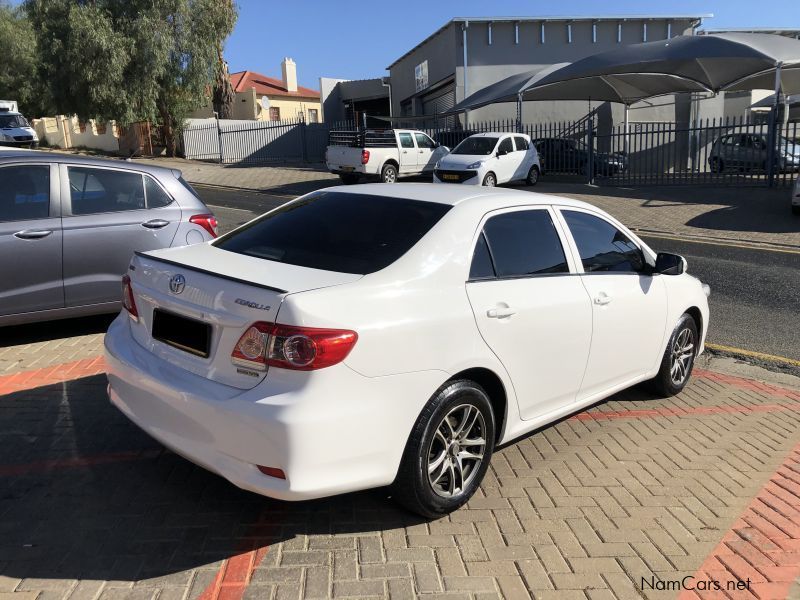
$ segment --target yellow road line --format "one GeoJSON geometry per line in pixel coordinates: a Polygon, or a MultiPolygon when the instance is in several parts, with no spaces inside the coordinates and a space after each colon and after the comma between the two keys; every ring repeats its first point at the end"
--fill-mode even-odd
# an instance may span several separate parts
{"type": "Polygon", "coordinates": [[[765,361],[780,362],[800,367],[800,360],[797,360],[785,357],[763,353],[722,345],[710,343],[706,343],[705,346],[712,350],[737,354],[760,359],[765,361]]]}
{"type": "Polygon", "coordinates": [[[745,244],[741,243],[701,239],[688,236],[684,237],[655,233],[651,233],[645,230],[640,230],[634,229],[638,236],[672,240],[676,241],[709,245],[724,246],[744,249],[793,254],[800,254],[800,250],[770,247],[758,245],[757,243],[749,243],[745,244]]]}

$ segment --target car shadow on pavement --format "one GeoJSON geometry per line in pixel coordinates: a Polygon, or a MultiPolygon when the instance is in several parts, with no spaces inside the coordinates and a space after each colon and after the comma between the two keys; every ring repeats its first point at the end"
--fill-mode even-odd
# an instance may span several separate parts
{"type": "Polygon", "coordinates": [[[87,335],[104,333],[118,313],[116,313],[50,321],[45,321],[30,324],[9,326],[3,328],[0,338],[0,348],[36,343],[87,335]]]}
{"type": "Polygon", "coordinates": [[[125,418],[107,399],[105,375],[99,375],[0,396],[0,575],[13,578],[72,579],[134,581],[179,574],[189,569],[206,566],[242,552],[287,541],[301,535],[355,534],[410,526],[424,522],[391,502],[385,488],[301,503],[286,503],[246,492],[166,450],[125,418]]]}

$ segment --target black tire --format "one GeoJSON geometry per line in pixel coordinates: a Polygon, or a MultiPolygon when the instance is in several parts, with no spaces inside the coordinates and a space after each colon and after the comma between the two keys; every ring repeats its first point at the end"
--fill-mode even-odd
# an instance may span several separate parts
{"type": "Polygon", "coordinates": [[[671,335],[662,359],[659,371],[655,378],[649,381],[649,387],[656,393],[664,397],[674,396],[681,392],[689,381],[696,356],[699,339],[697,324],[691,315],[684,313],[679,320],[671,335]],[[685,356],[685,360],[681,361],[684,367],[678,367],[678,374],[683,376],[678,379],[673,378],[673,365],[679,356],[685,356]],[[691,349],[689,355],[683,345],[683,336],[688,336],[691,349]]]}
{"type": "Polygon", "coordinates": [[[397,174],[398,176],[397,167],[393,164],[389,163],[384,165],[381,171],[381,179],[380,179],[382,183],[397,183],[397,174]]]}
{"type": "Polygon", "coordinates": [[[717,157],[711,157],[709,160],[710,169],[712,173],[722,173],[724,170],[724,162],[717,157]]]}
{"type": "MultiPolygon", "coordinates": [[[[495,419],[489,397],[480,385],[468,380],[449,381],[436,392],[420,414],[409,437],[397,476],[392,486],[392,494],[395,500],[409,510],[428,518],[436,518],[456,510],[465,504],[478,488],[486,472],[494,449],[495,419]],[[464,457],[458,441],[447,446],[443,443],[444,437],[436,432],[441,428],[446,432],[453,432],[452,419],[467,411],[467,407],[481,416],[474,416],[474,426],[469,428],[464,436],[472,441],[480,439],[484,440],[482,458],[479,462],[464,457]],[[437,481],[440,487],[451,487],[448,483],[453,482],[453,491],[437,491],[428,474],[428,468],[432,456],[440,457],[442,467],[437,481]],[[456,474],[456,468],[448,468],[455,456],[461,458],[462,469],[460,478],[456,474]],[[481,437],[468,438],[471,432],[481,437]]],[[[463,447],[478,448],[474,443],[463,447]]]]}
{"type": "Polygon", "coordinates": [[[526,180],[527,185],[531,186],[535,186],[538,182],[539,178],[541,174],[539,167],[534,164],[529,171],[526,180]]]}
{"type": "Polygon", "coordinates": [[[483,180],[482,185],[488,187],[497,187],[497,182],[496,175],[492,172],[488,172],[485,176],[483,180]]]}
{"type": "Polygon", "coordinates": [[[354,174],[340,173],[339,176],[342,183],[346,185],[350,185],[358,183],[359,179],[359,174],[354,174]]]}
{"type": "Polygon", "coordinates": [[[792,205],[791,210],[793,215],[800,215],[800,205],[792,205]]]}

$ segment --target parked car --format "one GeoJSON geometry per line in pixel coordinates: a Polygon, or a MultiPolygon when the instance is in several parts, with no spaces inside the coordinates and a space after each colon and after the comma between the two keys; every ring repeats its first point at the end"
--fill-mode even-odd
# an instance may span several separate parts
{"type": "MultiPolygon", "coordinates": [[[[539,153],[543,172],[552,172],[586,174],[589,161],[589,153],[587,148],[575,140],[562,138],[540,138],[532,141],[539,153]]],[[[591,159],[595,176],[612,176],[627,170],[628,158],[623,152],[593,152],[591,159]]]]}
{"type": "Polygon", "coordinates": [[[27,148],[34,148],[38,147],[39,141],[37,134],[25,117],[20,113],[0,106],[0,145],[27,148]]]}
{"type": "Polygon", "coordinates": [[[496,444],[507,442],[644,380],[664,395],[678,394],[686,385],[696,356],[702,351],[708,323],[707,286],[685,273],[686,261],[677,255],[656,253],[613,217],[584,202],[515,190],[478,190],[456,186],[400,184],[393,186],[333,187],[305,195],[207,244],[137,253],[125,278],[125,309],[110,327],[105,340],[110,400],[139,427],[176,452],[247,490],[286,500],[304,500],[393,483],[393,496],[418,514],[437,516],[463,505],[481,483],[496,444]]]}
{"type": "Polygon", "coordinates": [[[121,296],[120,278],[127,270],[134,250],[150,250],[205,241],[216,236],[216,220],[178,171],[119,160],[104,160],[27,150],[0,153],[0,279],[4,283],[0,295],[0,325],[5,325],[119,311],[121,296]]]}
{"type": "Polygon", "coordinates": [[[791,207],[792,213],[796,215],[800,215],[800,174],[794,184],[792,200],[791,207]]]}
{"type": "MultiPolygon", "coordinates": [[[[709,167],[712,172],[721,173],[727,170],[755,171],[767,171],[769,151],[767,134],[757,133],[735,133],[721,136],[714,141],[708,159],[709,167]]],[[[779,171],[794,171],[800,169],[800,144],[778,135],[777,148],[772,151],[775,168],[779,171]]]]}
{"type": "Polygon", "coordinates": [[[344,184],[356,184],[361,178],[377,180],[386,183],[395,183],[400,176],[413,176],[432,172],[437,161],[449,152],[449,149],[437,143],[422,131],[397,129],[381,130],[370,129],[362,131],[331,131],[329,138],[329,145],[326,150],[326,164],[330,172],[339,175],[344,184]]]}
{"type": "Polygon", "coordinates": [[[536,149],[531,143],[528,135],[516,133],[512,134],[493,132],[474,134],[462,141],[450,154],[439,161],[434,171],[434,183],[459,183],[492,187],[497,185],[514,181],[523,181],[530,185],[535,185],[538,181],[541,169],[536,149]]]}

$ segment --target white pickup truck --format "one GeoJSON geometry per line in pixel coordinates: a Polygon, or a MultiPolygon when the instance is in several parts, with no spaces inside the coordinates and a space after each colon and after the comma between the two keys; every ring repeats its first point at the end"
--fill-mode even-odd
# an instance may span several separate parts
{"type": "Polygon", "coordinates": [[[329,144],[326,151],[326,164],[330,172],[339,175],[343,183],[350,184],[357,183],[361,177],[373,179],[386,183],[395,183],[399,176],[416,175],[432,172],[438,160],[449,153],[449,149],[435,142],[424,132],[416,130],[392,129],[384,130],[369,129],[360,131],[330,131],[329,144]]]}

